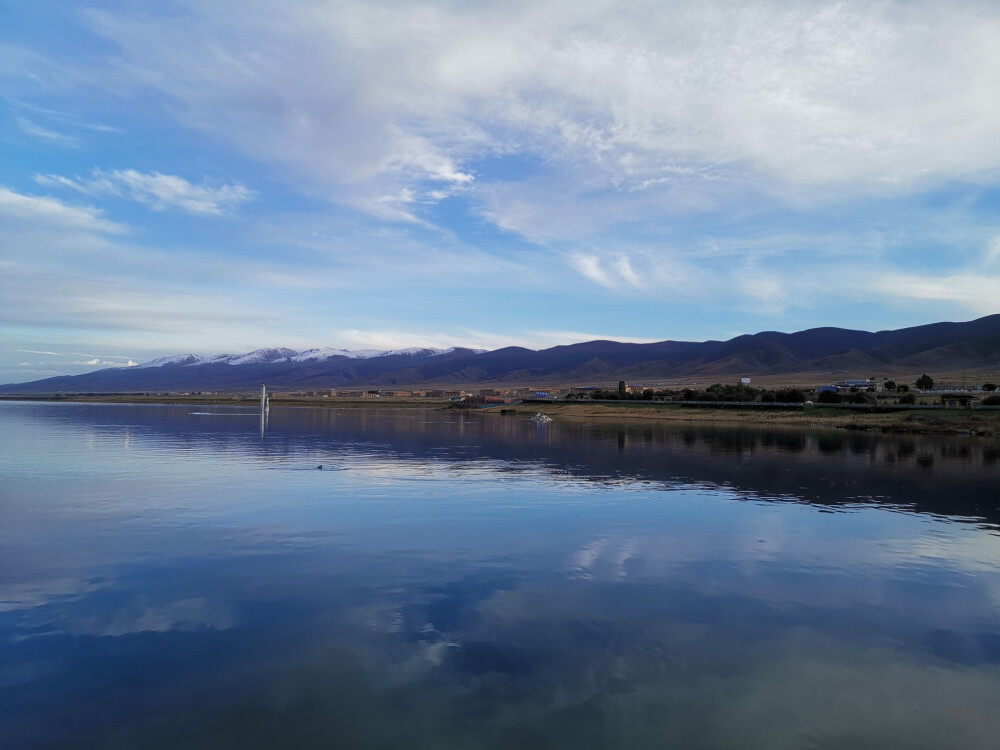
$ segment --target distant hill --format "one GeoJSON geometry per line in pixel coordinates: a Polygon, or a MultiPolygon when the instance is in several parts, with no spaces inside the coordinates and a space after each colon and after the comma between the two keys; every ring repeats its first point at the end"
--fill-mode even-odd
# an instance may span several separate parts
{"type": "Polygon", "coordinates": [[[945,322],[890,331],[870,332],[836,328],[816,328],[789,334],[769,331],[722,341],[691,342],[669,341],[647,344],[593,341],[535,351],[515,346],[487,352],[456,347],[448,350],[417,348],[393,351],[316,349],[300,352],[283,348],[264,349],[244,354],[207,357],[184,355],[159,359],[130,368],[111,368],[84,374],[0,386],[0,392],[10,394],[76,392],[247,390],[266,382],[271,388],[301,390],[373,387],[432,387],[447,384],[489,384],[600,383],[620,379],[642,381],[687,377],[720,377],[775,375],[810,372],[865,371],[873,375],[894,371],[937,371],[996,367],[1000,360],[1000,314],[968,322],[945,322]]]}

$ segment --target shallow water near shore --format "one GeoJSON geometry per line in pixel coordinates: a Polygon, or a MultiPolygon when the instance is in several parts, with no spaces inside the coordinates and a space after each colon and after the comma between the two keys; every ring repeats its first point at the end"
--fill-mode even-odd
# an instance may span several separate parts
{"type": "Polygon", "coordinates": [[[995,748],[1000,685],[1000,443],[979,439],[557,419],[548,425],[492,414],[406,409],[274,409],[263,429],[256,412],[222,407],[0,402],[0,748],[609,748],[995,748]]]}

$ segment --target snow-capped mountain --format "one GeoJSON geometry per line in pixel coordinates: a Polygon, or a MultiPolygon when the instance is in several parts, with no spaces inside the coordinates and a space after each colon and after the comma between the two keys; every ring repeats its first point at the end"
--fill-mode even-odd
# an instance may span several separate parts
{"type": "MultiPolygon", "coordinates": [[[[379,350],[375,349],[351,350],[325,347],[298,351],[287,348],[265,348],[241,354],[219,354],[205,357],[193,354],[177,355],[159,358],[135,365],[139,368],[197,366],[211,364],[226,364],[235,366],[269,364],[285,362],[299,363],[312,362],[321,362],[336,357],[360,360],[394,356],[425,357],[447,355],[461,350],[454,347],[446,349],[415,347],[397,350],[379,350]]],[[[487,350],[475,349],[462,350],[474,354],[482,353],[487,350]]]]}
{"type": "Polygon", "coordinates": [[[228,358],[227,363],[234,366],[252,364],[263,364],[285,360],[287,360],[298,353],[294,350],[286,348],[265,348],[228,358]]]}
{"type": "Polygon", "coordinates": [[[155,359],[132,366],[137,369],[161,367],[166,366],[180,366],[200,363],[204,358],[191,354],[178,355],[163,357],[155,359]]]}
{"type": "Polygon", "coordinates": [[[283,347],[271,347],[243,353],[204,356],[189,353],[158,358],[134,366],[110,368],[74,376],[62,376],[46,379],[42,385],[46,390],[131,391],[239,390],[258,387],[262,382],[276,388],[315,390],[328,388],[423,382],[437,378],[447,378],[456,370],[469,372],[484,351],[456,347],[445,349],[417,347],[396,350],[316,348],[301,351],[283,347]]]}
{"type": "MultiPolygon", "coordinates": [[[[399,355],[418,356],[416,355],[431,356],[455,351],[456,348],[442,349],[413,347],[399,350],[378,350],[374,349],[354,350],[327,348],[311,349],[300,352],[291,357],[291,361],[300,362],[314,360],[319,361],[338,356],[354,359],[368,359],[387,356],[399,355]]],[[[475,353],[481,353],[487,350],[469,350],[475,353]]]]}

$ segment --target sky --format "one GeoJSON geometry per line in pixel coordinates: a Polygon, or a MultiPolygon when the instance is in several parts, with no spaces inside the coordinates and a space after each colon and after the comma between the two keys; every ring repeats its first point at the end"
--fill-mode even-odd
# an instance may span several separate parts
{"type": "Polygon", "coordinates": [[[764,330],[794,331],[819,326],[880,330],[1000,313],[1000,2],[599,2],[595,1],[331,2],[324,0],[0,0],[0,384],[82,372],[180,353],[237,353],[268,346],[348,348],[551,346],[595,339],[640,341],[723,339],[764,330]]]}

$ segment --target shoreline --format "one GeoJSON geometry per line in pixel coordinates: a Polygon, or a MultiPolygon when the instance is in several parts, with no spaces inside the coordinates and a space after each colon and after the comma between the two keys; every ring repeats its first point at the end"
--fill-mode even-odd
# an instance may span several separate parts
{"type": "Polygon", "coordinates": [[[994,438],[1000,434],[1000,411],[978,412],[966,409],[942,410],[911,410],[903,412],[864,412],[839,410],[821,406],[804,409],[762,409],[723,407],[695,407],[655,404],[646,406],[595,404],[545,404],[534,403],[491,408],[486,411],[498,411],[502,408],[508,414],[526,415],[541,412],[551,416],[663,421],[819,429],[839,429],[898,434],[935,434],[994,438]]]}
{"type": "MultiPolygon", "coordinates": [[[[676,406],[668,403],[555,403],[533,402],[462,409],[494,416],[529,416],[541,412],[553,417],[639,421],[661,421],[726,425],[744,425],[789,428],[862,430],[869,432],[956,435],[994,439],[1000,435],[1000,411],[983,411],[964,409],[875,412],[849,411],[820,406],[803,409],[676,406]]],[[[29,401],[55,403],[100,403],[146,405],[191,405],[237,407],[256,407],[260,400],[255,397],[240,398],[209,396],[95,396],[39,397],[0,396],[1,401],[29,401]]],[[[272,398],[271,408],[325,408],[456,409],[455,404],[445,399],[380,399],[272,398]]]]}

